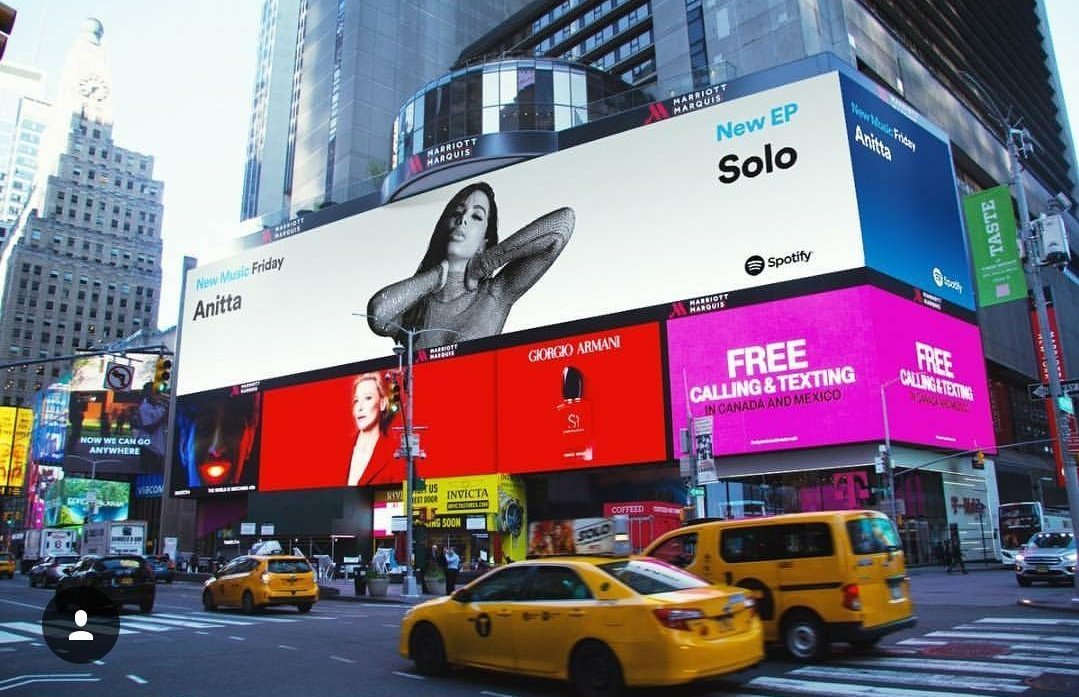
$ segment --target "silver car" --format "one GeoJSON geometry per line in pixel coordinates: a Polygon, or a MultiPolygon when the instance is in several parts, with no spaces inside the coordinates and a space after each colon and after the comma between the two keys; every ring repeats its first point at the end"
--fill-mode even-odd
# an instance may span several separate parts
{"type": "Polygon", "coordinates": [[[1045,581],[1052,585],[1061,584],[1070,586],[1074,583],[1077,558],[1076,542],[1073,532],[1039,532],[1032,536],[1028,542],[1015,556],[1016,580],[1020,586],[1026,587],[1035,581],[1045,581]]]}

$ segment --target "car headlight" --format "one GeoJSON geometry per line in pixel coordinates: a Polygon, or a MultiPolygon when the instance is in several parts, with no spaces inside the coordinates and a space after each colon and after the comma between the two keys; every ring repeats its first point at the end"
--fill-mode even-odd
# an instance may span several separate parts
{"type": "Polygon", "coordinates": [[[1067,562],[1071,562],[1073,563],[1077,561],[1077,552],[1073,551],[1064,555],[1063,559],[1067,562]]]}
{"type": "Polygon", "coordinates": [[[1016,553],[1014,559],[1018,562],[1022,562],[1024,559],[1024,555],[1021,553],[1016,553]]]}

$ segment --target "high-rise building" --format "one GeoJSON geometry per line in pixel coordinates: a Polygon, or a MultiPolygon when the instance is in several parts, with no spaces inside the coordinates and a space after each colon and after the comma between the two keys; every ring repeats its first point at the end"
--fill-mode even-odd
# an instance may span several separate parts
{"type": "MultiPolygon", "coordinates": [[[[0,251],[0,333],[4,336],[3,361],[8,363],[75,354],[79,350],[123,338],[142,328],[156,328],[161,281],[162,182],[153,179],[153,157],[117,146],[113,139],[112,84],[100,21],[88,19],[68,59],[53,112],[39,150],[39,172],[29,202],[0,251]]],[[[4,405],[27,403],[34,392],[60,375],[63,365],[55,363],[8,369],[0,383],[0,399],[4,405]]]]}
{"type": "Polygon", "coordinates": [[[476,0],[465,2],[420,0],[344,2],[337,0],[264,0],[242,205],[242,219],[261,216],[266,224],[280,222],[303,210],[313,210],[377,191],[380,177],[389,167],[392,123],[402,103],[422,84],[445,71],[467,45],[526,5],[526,0],[476,0]]]}
{"type": "Polygon", "coordinates": [[[49,104],[44,101],[44,72],[35,68],[8,63],[0,63],[0,241],[2,241],[28,200],[37,168],[40,143],[48,118],[49,104]]]}

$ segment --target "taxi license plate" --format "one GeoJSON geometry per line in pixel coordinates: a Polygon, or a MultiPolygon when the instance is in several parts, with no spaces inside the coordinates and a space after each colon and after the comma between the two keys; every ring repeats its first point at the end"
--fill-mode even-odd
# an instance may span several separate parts
{"type": "Polygon", "coordinates": [[[133,584],[133,579],[128,577],[124,577],[126,578],[121,578],[120,581],[121,585],[129,585],[133,584]]]}
{"type": "Polygon", "coordinates": [[[1049,569],[1048,566],[1037,566],[1035,570],[1039,573],[1048,573],[1049,569]]]}

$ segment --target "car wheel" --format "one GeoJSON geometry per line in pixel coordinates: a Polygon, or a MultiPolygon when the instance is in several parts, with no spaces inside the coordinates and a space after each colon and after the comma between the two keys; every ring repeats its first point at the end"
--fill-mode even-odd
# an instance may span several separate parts
{"type": "Polygon", "coordinates": [[[151,613],[153,608],[154,602],[154,598],[148,599],[143,599],[139,601],[139,608],[141,613],[146,614],[151,613]]]}
{"type": "Polygon", "coordinates": [[[311,611],[313,604],[311,603],[301,603],[297,605],[298,612],[303,613],[307,613],[311,611]]]}
{"type": "Polygon", "coordinates": [[[823,624],[817,616],[809,612],[803,611],[794,613],[785,618],[782,625],[782,639],[787,652],[795,659],[803,661],[819,661],[828,655],[830,647],[823,624]]]}
{"type": "Polygon", "coordinates": [[[1020,576],[1017,576],[1016,579],[1019,586],[1024,587],[1030,587],[1032,582],[1028,579],[1024,578],[1020,576]]]}
{"type": "Polygon", "coordinates": [[[623,673],[617,658],[605,644],[597,641],[584,641],[575,648],[570,658],[569,677],[575,692],[581,697],[613,697],[620,694],[624,690],[623,673]]]}
{"type": "Polygon", "coordinates": [[[204,609],[208,611],[212,611],[216,610],[216,605],[214,601],[210,590],[208,589],[203,592],[202,601],[204,609]]]}
{"type": "Polygon", "coordinates": [[[246,614],[250,614],[254,613],[256,609],[253,596],[250,591],[244,591],[242,598],[242,611],[246,614]]]}
{"type": "Polygon", "coordinates": [[[428,676],[436,676],[445,673],[448,667],[443,640],[437,628],[428,623],[421,623],[413,630],[410,640],[410,655],[419,673],[428,676]]]}

